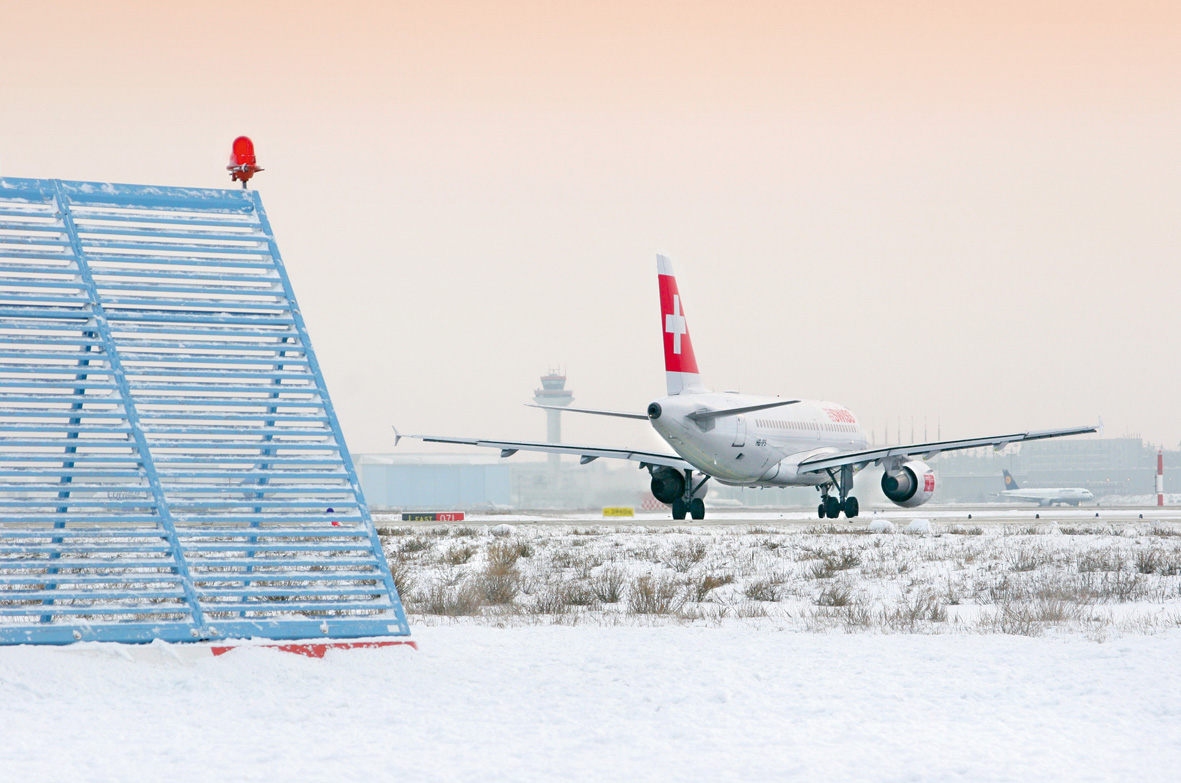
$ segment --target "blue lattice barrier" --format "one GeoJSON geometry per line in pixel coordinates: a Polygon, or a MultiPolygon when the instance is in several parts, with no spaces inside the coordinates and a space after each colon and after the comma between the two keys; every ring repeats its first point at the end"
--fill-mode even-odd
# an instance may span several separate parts
{"type": "Polygon", "coordinates": [[[0,178],[0,643],[67,643],[79,640],[143,641],[260,637],[278,639],[406,635],[409,628],[258,192],[175,188],[0,178]]]}

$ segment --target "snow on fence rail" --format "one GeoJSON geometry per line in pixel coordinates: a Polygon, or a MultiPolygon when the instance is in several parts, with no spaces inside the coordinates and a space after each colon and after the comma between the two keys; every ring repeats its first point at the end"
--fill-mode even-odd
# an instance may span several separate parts
{"type": "Polygon", "coordinates": [[[172,641],[254,636],[279,639],[405,635],[409,628],[260,198],[256,192],[0,178],[0,643],[69,643],[77,640],[172,641]]]}

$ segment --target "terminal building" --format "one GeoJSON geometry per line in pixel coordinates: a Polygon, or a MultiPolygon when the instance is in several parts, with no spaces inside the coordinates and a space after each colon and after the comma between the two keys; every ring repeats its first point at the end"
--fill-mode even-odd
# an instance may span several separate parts
{"type": "Polygon", "coordinates": [[[641,473],[635,463],[608,464],[598,462],[583,466],[573,462],[562,462],[555,466],[547,460],[516,457],[504,459],[493,453],[465,455],[429,455],[379,454],[359,455],[356,459],[359,478],[370,507],[377,511],[404,510],[426,511],[433,510],[495,511],[506,510],[577,510],[619,505],[641,507],[649,494],[647,472],[641,473]]]}
{"type": "MultiPolygon", "coordinates": [[[[1099,503],[1153,495],[1158,450],[1137,437],[1117,438],[1073,438],[1027,443],[998,452],[988,449],[944,454],[932,461],[941,483],[934,502],[988,502],[1004,489],[1002,471],[1007,468],[1022,487],[1081,487],[1091,491],[1099,503]]],[[[1164,451],[1165,489],[1176,487],[1181,489],[1181,450],[1164,451]]]]}

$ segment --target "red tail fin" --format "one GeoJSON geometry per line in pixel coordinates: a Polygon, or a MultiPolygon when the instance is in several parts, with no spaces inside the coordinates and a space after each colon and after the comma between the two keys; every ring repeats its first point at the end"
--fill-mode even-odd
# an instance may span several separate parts
{"type": "Polygon", "coordinates": [[[703,390],[688,328],[683,305],[677,286],[671,263],[666,256],[657,255],[662,328],[664,335],[664,349],[668,394],[673,395],[688,391],[703,390]]]}

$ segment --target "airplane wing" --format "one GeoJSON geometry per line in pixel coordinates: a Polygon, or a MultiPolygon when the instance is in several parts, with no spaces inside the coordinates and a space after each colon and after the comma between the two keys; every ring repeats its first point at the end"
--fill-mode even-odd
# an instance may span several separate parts
{"type": "Polygon", "coordinates": [[[501,457],[508,457],[520,451],[563,454],[579,456],[581,464],[586,464],[598,458],[611,458],[635,461],[644,464],[672,467],[678,469],[693,469],[689,463],[677,456],[633,450],[532,442],[506,441],[423,435],[400,435],[395,429],[396,441],[404,437],[413,438],[427,442],[459,444],[501,449],[501,457]]]}
{"type": "Polygon", "coordinates": [[[560,412],[574,412],[613,417],[636,419],[648,421],[648,416],[644,413],[637,413],[613,411],[594,409],[579,408],[567,406],[556,406],[526,403],[526,407],[532,407],[547,410],[556,410],[560,412]]]}
{"type": "Polygon", "coordinates": [[[930,459],[941,452],[991,446],[998,450],[1011,443],[1098,432],[1098,426],[1084,426],[1063,429],[1035,431],[996,436],[885,447],[851,452],[824,453],[803,459],[800,464],[800,471],[810,473],[822,472],[846,465],[853,465],[857,470],[872,464],[879,464],[901,460],[907,457],[920,456],[925,459],[930,459]]]}

